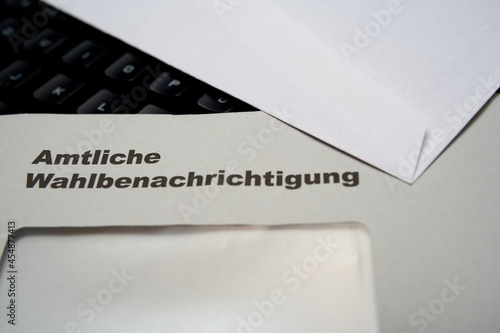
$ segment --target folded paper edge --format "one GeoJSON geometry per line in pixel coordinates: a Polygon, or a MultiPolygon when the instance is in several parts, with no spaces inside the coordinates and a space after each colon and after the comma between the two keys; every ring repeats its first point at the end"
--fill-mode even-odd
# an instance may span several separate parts
{"type": "MultiPolygon", "coordinates": [[[[370,127],[370,122],[362,117],[363,113],[355,107],[347,112],[347,119],[342,122],[341,126],[335,122],[335,115],[342,114],[342,110],[332,114],[332,118],[329,123],[334,124],[336,128],[321,131],[312,129],[310,118],[305,115],[301,118],[292,112],[287,114],[286,103],[282,103],[291,95],[303,94],[291,78],[283,73],[279,81],[288,88],[283,96],[278,97],[276,105],[270,103],[260,104],[258,99],[249,95],[243,90],[234,87],[223,80],[209,83],[251,104],[293,126],[308,133],[329,144],[369,164],[406,182],[411,183],[414,177],[416,166],[409,170],[403,170],[400,160],[408,160],[407,156],[413,152],[416,146],[415,142],[418,141],[418,152],[420,152],[426,127],[420,116],[364,73],[352,65],[348,65],[354,72],[359,72],[353,82],[362,77],[368,81],[366,86],[382,91],[384,98],[373,99],[373,89],[364,89],[368,99],[378,105],[372,107],[382,111],[377,116],[386,119],[385,123],[390,122],[395,133],[387,138],[382,125],[370,127]],[[363,131],[352,131],[357,136],[366,135],[365,140],[360,144],[359,138],[353,137],[360,148],[341,138],[337,140],[333,130],[363,129],[363,131]],[[359,120],[359,124],[355,124],[355,120],[359,120]]],[[[63,10],[69,10],[70,14],[92,25],[89,21],[73,12],[78,6],[74,3],[70,5],[73,9],[67,7],[65,3],[60,3],[54,0],[44,0],[63,10]]],[[[296,25],[302,32],[311,35],[307,42],[313,45],[319,45],[329,50],[325,45],[301,27],[296,25]]],[[[325,119],[327,118],[326,112],[331,106],[332,99],[323,101],[316,109],[321,110],[325,119]]],[[[204,75],[197,75],[181,64],[173,62],[174,66],[199,79],[204,80],[204,75]]],[[[314,99],[304,96],[300,110],[306,107],[313,108],[316,104],[314,99]]],[[[149,52],[133,41],[130,44],[141,50],[154,56],[156,52],[149,52]]],[[[122,39],[112,31],[105,31],[117,38],[122,39]]],[[[333,55],[329,51],[324,57],[333,55]]],[[[315,125],[323,122],[316,120],[315,125]]],[[[248,47],[249,54],[253,50],[248,47]]],[[[263,68],[271,64],[265,64],[263,68]]]]}

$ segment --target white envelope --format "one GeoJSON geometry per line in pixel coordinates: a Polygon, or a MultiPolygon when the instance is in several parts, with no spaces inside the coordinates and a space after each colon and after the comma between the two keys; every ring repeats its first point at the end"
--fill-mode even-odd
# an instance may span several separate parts
{"type": "MultiPolygon", "coordinates": [[[[416,184],[410,186],[327,146],[261,112],[238,114],[192,116],[134,116],[105,115],[97,116],[31,115],[3,116],[0,122],[0,169],[0,238],[7,239],[10,222],[14,222],[17,229],[32,226],[38,227],[191,225],[282,225],[357,221],[368,228],[373,249],[375,287],[381,332],[388,332],[496,332],[500,326],[498,311],[500,304],[500,271],[498,267],[500,232],[498,201],[500,197],[500,174],[497,167],[500,160],[500,141],[497,136],[500,125],[500,96],[493,100],[435,164],[416,184]],[[175,176],[189,177],[190,171],[200,175],[220,174],[228,176],[251,171],[253,175],[277,175],[279,171],[290,178],[272,186],[262,178],[260,186],[251,185],[198,185],[177,187],[182,179],[178,178],[166,187],[113,187],[60,188],[63,181],[55,181],[56,185],[27,187],[28,174],[53,174],[57,178],[73,177],[75,173],[81,178],[104,172],[109,179],[166,176],[173,180],[175,176]],[[131,151],[160,154],[159,162],[151,164],[68,164],[48,165],[44,162],[33,163],[44,150],[51,150],[52,156],[109,150],[109,160],[121,159],[119,153],[131,151]],[[305,183],[305,175],[338,173],[329,182],[305,183]]],[[[19,263],[26,262],[41,247],[52,245],[43,238],[18,258],[19,263]]],[[[109,269],[95,281],[100,289],[112,277],[109,269]]],[[[87,249],[90,253],[95,242],[105,242],[106,236],[96,236],[88,240],[87,249]]],[[[28,297],[34,285],[23,283],[18,291],[28,297]]],[[[19,278],[30,278],[31,272],[24,265],[19,278]]],[[[136,244],[128,242],[126,246],[133,248],[136,244]]],[[[72,237],[62,240],[71,243],[72,237]]]]}
{"type": "Polygon", "coordinates": [[[200,79],[205,81],[326,142],[407,182],[414,182],[448,145],[500,85],[500,46],[496,34],[500,27],[500,3],[494,0],[470,1],[357,0],[348,2],[259,0],[250,1],[210,0],[163,2],[152,0],[136,1],[48,0],[54,5],[84,21],[200,79]]]}

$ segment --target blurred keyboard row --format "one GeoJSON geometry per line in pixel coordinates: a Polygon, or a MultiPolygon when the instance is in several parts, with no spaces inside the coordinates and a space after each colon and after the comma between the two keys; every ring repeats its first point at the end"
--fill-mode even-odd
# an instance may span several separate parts
{"type": "MultiPolygon", "coordinates": [[[[27,0],[0,0],[0,114],[23,113],[70,113],[85,114],[118,113],[198,114],[251,111],[256,109],[130,46],[40,2],[27,0]]],[[[160,38],[159,42],[168,43],[160,38]]]]}

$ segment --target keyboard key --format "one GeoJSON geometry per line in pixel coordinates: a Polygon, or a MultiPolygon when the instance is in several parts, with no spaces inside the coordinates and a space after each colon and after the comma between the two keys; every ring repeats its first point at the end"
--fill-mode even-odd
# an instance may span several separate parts
{"type": "Polygon", "coordinates": [[[22,9],[26,9],[33,5],[35,2],[35,0],[7,0],[5,1],[6,5],[16,8],[22,9]]]}
{"type": "Polygon", "coordinates": [[[37,53],[42,54],[46,54],[64,42],[68,38],[65,34],[55,31],[51,29],[45,29],[37,36],[24,44],[24,49],[37,53]]]}
{"type": "Polygon", "coordinates": [[[150,86],[150,89],[155,92],[162,95],[172,97],[177,97],[181,95],[188,87],[187,80],[183,78],[175,76],[165,72],[163,72],[154,80],[150,86]]]}
{"type": "Polygon", "coordinates": [[[14,114],[19,112],[20,111],[0,101],[0,114],[3,115],[10,114],[14,114]]]}
{"type": "Polygon", "coordinates": [[[173,113],[164,109],[162,109],[153,105],[146,105],[143,109],[139,111],[139,114],[173,114],[173,113]]]}
{"type": "Polygon", "coordinates": [[[61,104],[82,87],[83,85],[82,83],[73,79],[62,74],[58,74],[53,78],[37,90],[34,92],[34,97],[41,101],[51,104],[61,104]]]}
{"type": "Polygon", "coordinates": [[[0,72],[0,86],[4,87],[13,88],[17,88],[32,77],[36,75],[41,70],[37,66],[18,60],[13,63],[5,69],[0,72]]]}
{"type": "Polygon", "coordinates": [[[86,68],[93,64],[95,61],[105,54],[105,49],[104,47],[93,42],[88,40],[85,40],[68,52],[63,56],[63,60],[67,63],[73,65],[86,68]]]}
{"type": "Polygon", "coordinates": [[[11,35],[15,33],[17,31],[22,28],[22,22],[16,19],[12,18],[7,19],[0,22],[0,36],[7,38],[11,35]]]}
{"type": "Polygon", "coordinates": [[[107,114],[112,113],[119,112],[119,110],[126,102],[121,99],[119,95],[112,92],[108,90],[102,89],[89,99],[77,109],[77,113],[82,114],[107,114]]]}
{"type": "Polygon", "coordinates": [[[198,105],[207,110],[212,112],[219,113],[228,112],[233,108],[233,104],[231,100],[228,96],[221,93],[214,94],[210,94],[206,93],[198,101],[198,105]]]}
{"type": "Polygon", "coordinates": [[[144,66],[136,57],[129,53],[126,53],[111,65],[105,70],[105,74],[109,77],[115,80],[125,82],[131,82],[139,75],[144,71],[144,66]]]}

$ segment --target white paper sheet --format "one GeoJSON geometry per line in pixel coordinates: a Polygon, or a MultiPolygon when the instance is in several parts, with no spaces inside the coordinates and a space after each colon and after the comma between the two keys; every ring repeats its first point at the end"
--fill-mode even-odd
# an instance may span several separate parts
{"type": "MultiPolygon", "coordinates": [[[[339,53],[425,119],[427,126],[425,138],[418,160],[415,178],[419,176],[441,152],[498,88],[500,76],[500,41],[495,36],[495,31],[500,28],[500,3],[496,1],[444,1],[378,0],[374,1],[356,0],[347,3],[339,2],[284,0],[270,0],[320,39],[333,50],[339,53]]],[[[418,145],[414,144],[414,151],[418,153],[418,145]]],[[[414,158],[410,155],[409,163],[414,158]]]]}
{"type": "Polygon", "coordinates": [[[370,1],[362,0],[345,2],[307,1],[243,1],[209,0],[166,2],[151,0],[138,1],[50,0],[48,2],[93,25],[186,72],[254,105],[294,126],[407,182],[413,182],[435,159],[499,86],[500,70],[500,46],[496,36],[500,23],[496,16],[500,11],[500,3],[494,0],[470,1],[370,1]],[[347,57],[343,43],[359,46],[357,51],[347,57]],[[368,32],[367,41],[358,36],[358,28],[368,32]],[[383,18],[385,12],[393,13],[390,20],[383,18]]]}

